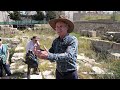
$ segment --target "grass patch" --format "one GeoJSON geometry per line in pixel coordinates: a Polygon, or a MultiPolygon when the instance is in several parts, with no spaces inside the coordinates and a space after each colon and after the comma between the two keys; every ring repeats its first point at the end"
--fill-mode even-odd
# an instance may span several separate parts
{"type": "Polygon", "coordinates": [[[105,19],[110,19],[112,17],[110,16],[104,16],[100,15],[102,16],[86,16],[82,17],[82,20],[92,20],[105,19]]]}
{"type": "Polygon", "coordinates": [[[93,70],[89,67],[85,66],[81,66],[79,69],[78,73],[78,77],[81,79],[88,79],[92,76],[88,74],[83,74],[83,72],[84,72],[88,73],[92,71],[93,70]]]}
{"type": "Polygon", "coordinates": [[[40,63],[39,66],[40,71],[51,70],[51,69],[55,69],[55,63],[53,63],[49,64],[49,61],[45,61],[44,63],[40,63]],[[51,67],[52,66],[54,67],[51,67]]]}

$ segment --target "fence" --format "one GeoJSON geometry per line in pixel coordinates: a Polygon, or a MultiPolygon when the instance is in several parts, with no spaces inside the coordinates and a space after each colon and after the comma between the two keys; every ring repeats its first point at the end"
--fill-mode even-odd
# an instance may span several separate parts
{"type": "Polygon", "coordinates": [[[40,21],[30,20],[26,20],[22,21],[17,21],[5,22],[0,22],[0,25],[26,25],[39,24],[47,24],[48,22],[44,20],[40,21]]]}

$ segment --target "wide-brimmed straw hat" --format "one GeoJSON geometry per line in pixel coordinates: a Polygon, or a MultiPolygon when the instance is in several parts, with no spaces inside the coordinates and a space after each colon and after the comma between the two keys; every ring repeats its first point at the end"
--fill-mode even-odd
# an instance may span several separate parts
{"type": "Polygon", "coordinates": [[[55,30],[56,23],[59,21],[63,22],[67,24],[68,24],[69,27],[68,32],[69,33],[71,33],[73,31],[74,27],[74,26],[73,22],[72,22],[64,16],[62,15],[60,15],[59,18],[50,20],[49,23],[51,27],[55,30]]]}

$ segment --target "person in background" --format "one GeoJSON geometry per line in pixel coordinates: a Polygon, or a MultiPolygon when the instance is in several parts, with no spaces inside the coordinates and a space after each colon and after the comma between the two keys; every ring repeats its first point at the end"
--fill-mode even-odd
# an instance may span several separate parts
{"type": "Polygon", "coordinates": [[[78,41],[76,37],[69,34],[70,33],[73,31],[74,27],[74,26],[73,22],[72,22],[65,17],[61,15],[60,14],[59,18],[50,20],[49,23],[50,25],[59,36],[54,40],[50,49],[48,51],[46,47],[44,51],[37,50],[33,52],[39,57],[39,58],[48,60],[52,62],[56,62],[56,79],[78,79],[77,68],[77,63],[76,63],[78,51],[78,41]]]}
{"type": "Polygon", "coordinates": [[[3,75],[3,70],[4,68],[6,75],[7,73],[7,78],[10,79],[11,73],[9,61],[9,52],[7,44],[3,44],[2,41],[1,37],[0,40],[0,76],[2,79],[3,75]]]}
{"type": "MultiPolygon", "coordinates": [[[[29,50],[33,52],[35,48],[36,49],[40,49],[40,44],[38,40],[40,39],[36,36],[33,36],[29,42],[27,43],[26,50],[26,54],[27,54],[29,50]]],[[[33,73],[39,75],[38,69],[38,65],[34,68],[33,73]]],[[[29,78],[31,68],[28,64],[28,71],[27,74],[29,78]]],[[[36,58],[37,60],[37,55],[36,58]]]]}

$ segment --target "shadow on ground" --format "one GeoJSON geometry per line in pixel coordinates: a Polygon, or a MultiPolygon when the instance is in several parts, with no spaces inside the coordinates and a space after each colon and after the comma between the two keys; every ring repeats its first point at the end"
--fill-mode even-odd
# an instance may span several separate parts
{"type": "Polygon", "coordinates": [[[11,75],[11,79],[20,79],[28,77],[27,76],[25,72],[16,72],[11,75]]]}

